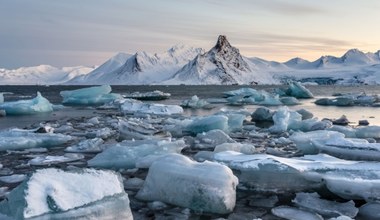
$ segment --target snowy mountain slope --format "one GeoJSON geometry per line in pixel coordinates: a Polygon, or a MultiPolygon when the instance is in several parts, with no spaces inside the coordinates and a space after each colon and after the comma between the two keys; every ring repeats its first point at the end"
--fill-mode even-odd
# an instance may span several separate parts
{"type": "Polygon", "coordinates": [[[0,69],[0,84],[5,85],[23,85],[52,84],[61,84],[66,82],[74,78],[91,72],[95,68],[81,66],[73,67],[68,67],[58,68],[48,65],[38,65],[40,66],[28,67],[24,67],[12,70],[4,69],[0,69]]]}
{"type": "Polygon", "coordinates": [[[121,67],[132,55],[130,54],[120,52],[95,69],[89,73],[84,75],[79,75],[76,77],[74,77],[65,84],[80,84],[89,80],[91,80],[92,81],[101,77],[109,72],[111,72],[121,67]]]}
{"type": "Polygon", "coordinates": [[[200,54],[181,69],[170,79],[159,84],[190,84],[194,85],[199,84],[223,84],[227,85],[236,84],[247,84],[270,83],[274,82],[273,78],[267,73],[259,73],[255,64],[248,59],[241,56],[239,50],[230,44],[225,36],[221,35],[218,39],[216,45],[206,53],[200,54]]]}
{"type": "Polygon", "coordinates": [[[79,77],[72,80],[67,84],[114,84],[149,84],[158,83],[170,78],[174,75],[176,71],[199,54],[204,51],[200,48],[195,48],[182,45],[176,45],[165,52],[160,54],[151,54],[144,52],[138,52],[130,57],[119,67],[109,71],[101,71],[95,70],[87,76],[79,77]]]}

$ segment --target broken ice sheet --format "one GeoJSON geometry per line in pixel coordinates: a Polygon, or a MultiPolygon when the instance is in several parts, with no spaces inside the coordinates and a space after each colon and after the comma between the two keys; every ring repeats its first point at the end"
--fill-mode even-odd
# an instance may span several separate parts
{"type": "Polygon", "coordinates": [[[161,140],[138,140],[134,141],[124,141],[109,147],[101,153],[97,154],[95,157],[88,161],[88,165],[92,167],[114,169],[128,169],[135,168],[137,160],[150,155],[161,155],[171,153],[180,153],[185,146],[185,142],[182,140],[173,141],[161,140]]]}
{"type": "Polygon", "coordinates": [[[132,214],[129,205],[128,195],[124,191],[121,177],[117,174],[111,171],[104,171],[89,169],[82,169],[74,171],[65,171],[51,168],[37,170],[25,181],[13,190],[7,195],[7,199],[0,202],[0,213],[7,215],[16,219],[81,219],[85,216],[88,219],[132,219],[132,214]]]}
{"type": "Polygon", "coordinates": [[[290,220],[323,220],[323,217],[315,213],[299,209],[294,207],[286,206],[278,206],[280,207],[276,207],[271,210],[272,214],[279,217],[290,220]]]}
{"type": "Polygon", "coordinates": [[[5,183],[9,183],[9,184],[22,182],[26,177],[26,175],[24,174],[12,174],[14,175],[6,176],[0,176],[0,181],[5,183]]]}
{"type": "Polygon", "coordinates": [[[93,138],[95,139],[90,139],[84,140],[75,145],[67,147],[65,150],[65,152],[76,153],[98,153],[104,150],[106,146],[102,144],[105,142],[100,138],[93,138]]]}
{"type": "Polygon", "coordinates": [[[84,157],[85,156],[81,154],[67,153],[61,156],[48,156],[50,155],[44,156],[38,156],[32,159],[28,162],[30,165],[34,165],[38,166],[49,165],[54,164],[71,162],[83,159],[84,157]]]}
{"type": "Polygon", "coordinates": [[[338,202],[321,199],[317,193],[297,193],[295,199],[291,200],[298,206],[302,208],[310,211],[315,212],[325,217],[338,217],[344,215],[353,218],[356,216],[359,210],[355,207],[355,203],[352,200],[344,203],[338,203],[338,202]]]}
{"type": "Polygon", "coordinates": [[[46,148],[59,146],[67,143],[72,140],[72,137],[67,135],[50,133],[35,133],[28,130],[14,129],[2,131],[0,133],[0,151],[9,150],[21,150],[31,148],[39,148],[43,147],[46,148]]]}
{"type": "Polygon", "coordinates": [[[124,114],[131,114],[138,113],[149,114],[164,115],[181,114],[183,113],[183,109],[181,106],[177,105],[169,105],[150,103],[145,103],[137,100],[131,99],[125,99],[124,101],[123,99],[123,104],[121,104],[120,109],[124,114]]]}

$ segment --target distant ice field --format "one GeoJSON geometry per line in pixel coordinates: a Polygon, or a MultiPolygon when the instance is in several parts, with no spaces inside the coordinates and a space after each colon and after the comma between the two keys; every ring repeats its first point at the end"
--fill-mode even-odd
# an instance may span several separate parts
{"type": "MultiPolygon", "coordinates": [[[[367,85],[353,86],[348,86],[328,85],[326,86],[306,86],[314,95],[315,99],[310,99],[300,100],[302,105],[291,106],[290,109],[299,109],[304,108],[312,112],[314,116],[320,119],[325,118],[338,118],[342,115],[346,115],[349,120],[355,125],[360,120],[367,119],[371,125],[380,125],[380,107],[364,107],[359,106],[351,107],[321,106],[315,105],[314,101],[319,98],[326,97],[330,97],[335,93],[350,93],[365,92],[367,95],[380,94],[380,86],[371,86],[367,85]]],[[[172,94],[170,98],[166,100],[153,102],[168,104],[180,104],[184,99],[188,99],[195,94],[200,98],[204,99],[215,98],[222,98],[222,92],[243,88],[248,86],[203,85],[199,86],[187,86],[183,85],[163,86],[153,85],[131,86],[112,86],[112,92],[117,93],[124,94],[138,91],[143,92],[158,90],[172,94]]],[[[0,129],[15,127],[21,128],[44,121],[73,118],[85,116],[97,115],[102,112],[91,107],[67,106],[69,107],[53,112],[34,115],[22,116],[14,116],[0,117],[0,129]]],[[[58,93],[63,90],[72,90],[84,87],[82,86],[0,86],[0,92],[12,92],[13,94],[9,95],[5,95],[5,101],[12,101],[22,99],[29,99],[36,96],[36,92],[40,91],[42,95],[54,104],[61,104],[62,98],[58,93]]],[[[185,109],[184,115],[208,115],[218,111],[223,108],[231,109],[235,109],[245,108],[253,112],[258,106],[254,105],[236,106],[231,106],[223,104],[214,104],[215,108],[208,110],[195,110],[185,109]]],[[[250,87],[259,90],[271,91],[275,88],[286,86],[259,85],[250,87]]],[[[269,107],[275,109],[279,107],[269,107]]]]}

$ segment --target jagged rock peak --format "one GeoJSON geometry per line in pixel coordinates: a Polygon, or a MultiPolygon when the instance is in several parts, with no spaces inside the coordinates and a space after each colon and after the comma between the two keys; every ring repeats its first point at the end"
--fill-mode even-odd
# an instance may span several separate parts
{"type": "Polygon", "coordinates": [[[225,48],[230,48],[232,47],[230,43],[228,41],[226,36],[224,35],[220,35],[218,38],[217,42],[215,46],[215,50],[216,49],[219,51],[223,50],[225,48]]]}

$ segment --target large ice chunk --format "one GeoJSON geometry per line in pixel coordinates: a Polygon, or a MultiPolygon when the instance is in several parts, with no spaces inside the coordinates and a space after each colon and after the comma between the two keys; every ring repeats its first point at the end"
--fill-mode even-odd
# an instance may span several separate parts
{"type": "Polygon", "coordinates": [[[224,131],[217,129],[206,132],[198,133],[196,137],[194,148],[199,149],[204,149],[215,148],[215,146],[225,143],[235,143],[235,141],[227,134],[224,131]]]}
{"type": "Polygon", "coordinates": [[[363,126],[365,127],[361,127],[357,128],[355,133],[357,138],[380,138],[380,126],[363,126]]]}
{"type": "Polygon", "coordinates": [[[95,139],[90,139],[84,140],[73,146],[70,146],[65,149],[65,152],[76,153],[96,153],[100,152],[104,150],[104,146],[103,143],[104,143],[103,139],[99,138],[93,138],[95,139]]]}
{"type": "Polygon", "coordinates": [[[190,98],[192,99],[187,100],[183,100],[181,104],[182,107],[187,108],[192,108],[196,109],[205,108],[211,108],[210,103],[203,99],[199,99],[198,96],[195,95],[190,98]]]}
{"type": "Polygon", "coordinates": [[[149,92],[142,92],[144,93],[139,92],[135,92],[123,95],[124,98],[129,98],[141,100],[154,100],[152,101],[163,100],[167,99],[172,95],[169,93],[165,93],[161,91],[157,90],[149,92]]]}
{"type": "Polygon", "coordinates": [[[318,131],[302,132],[296,132],[292,134],[289,138],[291,140],[296,144],[297,149],[302,151],[305,154],[316,154],[320,151],[319,150],[316,146],[313,145],[312,140],[318,140],[325,141],[331,138],[343,138],[344,134],[337,132],[333,131],[319,130],[318,131]]]}
{"type": "Polygon", "coordinates": [[[122,180],[120,176],[111,171],[104,171],[89,169],[83,169],[75,171],[65,171],[51,168],[38,170],[27,180],[20,185],[7,195],[7,199],[0,202],[0,212],[16,219],[28,219],[36,217],[39,219],[102,219],[133,219],[129,204],[128,196],[124,191],[122,180]]]}
{"type": "Polygon", "coordinates": [[[0,103],[0,110],[4,110],[5,111],[7,115],[26,115],[40,113],[45,112],[49,112],[53,111],[53,105],[45,98],[38,92],[37,91],[37,95],[35,98],[28,100],[22,100],[10,102],[6,102],[0,103]]]}
{"type": "Polygon", "coordinates": [[[134,141],[125,141],[117,144],[108,148],[101,153],[97,154],[95,157],[88,161],[88,165],[92,167],[114,169],[126,169],[135,168],[137,160],[150,155],[161,155],[171,153],[180,153],[185,146],[185,144],[183,140],[172,141],[174,142],[163,140],[164,141],[152,140],[138,140],[134,141]]]}
{"type": "Polygon", "coordinates": [[[122,112],[126,114],[132,114],[136,113],[149,114],[164,115],[181,114],[183,113],[183,109],[181,106],[177,105],[171,105],[157,104],[145,103],[137,100],[131,99],[125,99],[123,103],[120,107],[122,112]]]}
{"type": "Polygon", "coordinates": [[[276,207],[271,210],[272,214],[279,217],[290,220],[323,220],[323,217],[315,213],[299,209],[293,207],[285,206],[278,206],[280,207],[276,207]]]}
{"type": "Polygon", "coordinates": [[[0,151],[11,150],[21,150],[31,148],[42,148],[40,147],[46,148],[58,146],[65,144],[72,140],[72,137],[67,135],[50,133],[35,133],[31,131],[27,130],[16,129],[13,129],[0,132],[0,151]]]}
{"type": "Polygon", "coordinates": [[[294,81],[290,81],[292,82],[289,82],[289,86],[286,92],[289,95],[298,98],[313,98],[313,94],[299,82],[294,81]]]}
{"type": "Polygon", "coordinates": [[[255,96],[260,95],[260,91],[259,93],[257,90],[250,88],[240,88],[242,89],[235,90],[224,92],[223,91],[223,95],[227,97],[234,96],[242,96],[246,97],[251,96],[255,96]]]}
{"type": "Polygon", "coordinates": [[[91,87],[74,90],[66,91],[61,91],[60,94],[63,98],[63,103],[67,104],[80,105],[99,105],[107,103],[113,101],[117,99],[122,99],[122,96],[119,94],[111,93],[112,89],[109,85],[103,85],[101,86],[91,87]]]}
{"type": "Polygon", "coordinates": [[[194,134],[210,131],[216,129],[222,130],[224,131],[228,131],[228,122],[229,118],[227,116],[221,115],[213,115],[211,116],[199,117],[195,118],[192,122],[185,127],[184,130],[190,132],[194,134]]]}
{"type": "Polygon", "coordinates": [[[355,207],[355,203],[352,200],[347,202],[343,203],[321,199],[317,193],[297,193],[295,198],[293,201],[296,205],[302,208],[310,211],[315,212],[325,217],[332,217],[347,216],[353,219],[357,214],[359,210],[355,207]]]}
{"type": "Polygon", "coordinates": [[[212,162],[205,162],[201,163],[195,162],[184,156],[177,154],[173,154],[160,159],[153,163],[150,168],[142,189],[137,193],[137,198],[150,201],[162,201],[167,203],[189,208],[198,211],[225,214],[230,212],[234,209],[236,198],[236,187],[238,183],[238,179],[233,174],[229,168],[220,164],[212,162]]]}
{"type": "Polygon", "coordinates": [[[380,161],[380,143],[370,143],[364,139],[351,138],[337,137],[331,137],[326,140],[311,140],[312,144],[322,152],[326,153],[333,156],[340,158],[352,160],[373,160],[380,161]]]}

